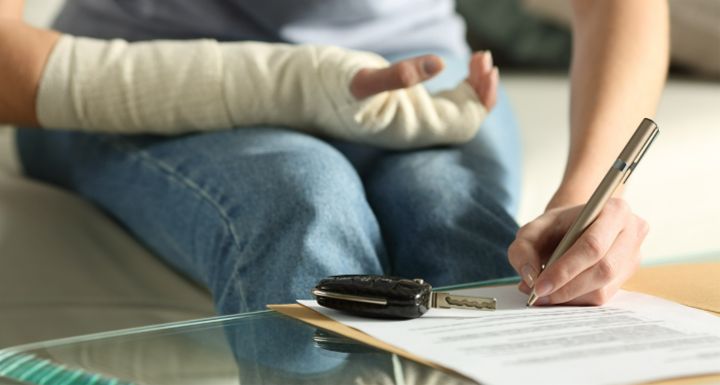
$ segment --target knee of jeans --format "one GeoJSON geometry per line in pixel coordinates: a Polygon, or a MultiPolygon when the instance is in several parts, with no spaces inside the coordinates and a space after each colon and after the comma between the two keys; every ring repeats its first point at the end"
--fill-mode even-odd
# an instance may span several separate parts
{"type": "Polygon", "coordinates": [[[280,153],[276,154],[272,159],[266,159],[271,165],[267,171],[266,183],[272,186],[269,194],[277,199],[274,203],[275,208],[282,210],[296,218],[346,214],[358,208],[358,204],[364,201],[362,183],[359,176],[353,167],[343,155],[329,145],[323,143],[310,149],[280,153]]]}
{"type": "Polygon", "coordinates": [[[262,308],[265,303],[287,302],[299,298],[307,298],[310,290],[319,279],[328,275],[356,273],[382,273],[379,228],[366,201],[361,180],[350,163],[334,148],[319,141],[316,145],[306,148],[275,152],[251,161],[256,164],[248,166],[263,168],[264,180],[259,181],[253,200],[230,212],[234,227],[239,235],[240,241],[235,251],[225,254],[222,265],[215,269],[215,297],[221,312],[228,313],[242,308],[251,309],[262,308]]]}
{"type": "Polygon", "coordinates": [[[405,236],[434,239],[433,234],[439,234],[464,228],[476,229],[484,223],[502,222],[503,228],[507,227],[509,232],[513,232],[516,225],[503,206],[496,187],[493,186],[492,178],[480,175],[476,171],[458,165],[450,158],[461,155],[442,151],[413,154],[405,154],[384,165],[377,171],[369,185],[368,192],[373,206],[382,213],[381,220],[392,223],[385,228],[400,228],[405,236]],[[484,222],[474,220],[473,217],[493,217],[484,222]]]}
{"type": "Polygon", "coordinates": [[[399,215],[414,215],[422,213],[431,215],[435,212],[443,212],[452,207],[457,196],[467,184],[457,178],[458,170],[453,167],[449,167],[444,158],[452,155],[444,154],[433,154],[431,150],[417,153],[408,153],[388,159],[379,166],[372,175],[369,185],[369,193],[374,204],[396,210],[399,215]]]}
{"type": "Polygon", "coordinates": [[[512,269],[506,261],[505,250],[514,237],[517,227],[516,223],[478,177],[472,171],[456,165],[452,167],[447,157],[453,154],[439,152],[422,154],[415,157],[406,155],[379,170],[368,189],[368,195],[382,224],[387,248],[393,262],[394,272],[404,276],[422,276],[439,285],[512,275],[512,269]]]}
{"type": "Polygon", "coordinates": [[[312,232],[328,234],[341,231],[351,227],[357,227],[359,232],[366,223],[369,207],[366,202],[362,183],[354,168],[344,156],[331,146],[319,140],[312,139],[298,146],[280,147],[271,152],[241,159],[242,165],[230,178],[239,179],[235,187],[229,187],[231,194],[224,194],[225,210],[232,226],[236,229],[242,239],[252,246],[269,243],[272,238],[277,243],[271,247],[277,248],[291,244],[295,247],[302,247],[303,242],[309,241],[307,234],[312,232]]]}

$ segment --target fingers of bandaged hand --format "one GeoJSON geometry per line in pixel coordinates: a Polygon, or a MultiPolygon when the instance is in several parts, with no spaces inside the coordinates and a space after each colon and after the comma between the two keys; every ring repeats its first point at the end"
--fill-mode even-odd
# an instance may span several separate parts
{"type": "Polygon", "coordinates": [[[536,304],[542,305],[553,304],[598,305],[607,302],[625,281],[636,271],[640,261],[640,247],[648,231],[648,225],[644,220],[631,212],[627,204],[621,199],[611,199],[595,221],[583,234],[567,252],[538,276],[529,279],[522,274],[529,266],[536,268],[548,258],[552,250],[579,212],[579,208],[561,209],[552,210],[524,227],[519,233],[509,250],[509,260],[523,279],[518,288],[528,294],[532,286],[540,298],[536,304]]]}
{"type": "Polygon", "coordinates": [[[483,51],[474,53],[471,59],[469,69],[469,75],[467,80],[473,88],[482,104],[489,110],[493,108],[497,100],[497,90],[499,82],[499,71],[497,67],[493,65],[493,60],[490,51],[483,51]]]}
{"type": "Polygon", "coordinates": [[[488,111],[480,99],[479,89],[473,86],[483,87],[481,91],[490,103],[495,104],[495,97],[488,96],[497,92],[497,79],[492,85],[493,71],[484,71],[484,67],[471,64],[471,75],[475,77],[473,81],[469,78],[457,85],[454,89],[432,94],[418,83],[431,77],[439,71],[440,62],[433,64],[433,60],[441,60],[436,56],[428,55],[403,61],[382,69],[360,69],[351,81],[351,93],[360,100],[337,108],[344,119],[349,139],[392,148],[408,148],[432,145],[457,144],[467,142],[475,136],[488,111]]]}
{"type": "Polygon", "coordinates": [[[338,108],[338,113],[345,124],[347,139],[390,148],[403,149],[426,146],[464,143],[474,137],[488,112],[477,99],[474,92],[467,82],[463,82],[454,89],[431,95],[420,85],[405,89],[386,92],[367,98],[360,102],[347,104],[338,108]]]}
{"type": "Polygon", "coordinates": [[[350,88],[354,97],[359,100],[387,91],[411,87],[433,77],[443,70],[444,64],[441,58],[435,55],[425,55],[400,61],[384,68],[364,68],[358,71],[352,80],[350,88]]]}

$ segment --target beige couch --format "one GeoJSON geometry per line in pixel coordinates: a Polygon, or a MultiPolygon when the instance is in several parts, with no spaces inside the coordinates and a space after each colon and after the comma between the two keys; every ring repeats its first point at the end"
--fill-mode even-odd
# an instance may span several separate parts
{"type": "MultiPolygon", "coordinates": [[[[19,176],[9,131],[0,131],[0,299],[0,347],[27,342],[91,332],[212,315],[212,306],[206,291],[180,277],[152,256],[96,208],[70,193],[19,176]]],[[[720,193],[720,84],[673,77],[668,83],[656,119],[663,131],[634,177],[626,196],[635,209],[650,221],[652,229],[644,249],[646,263],[705,258],[719,254],[720,193]]],[[[566,154],[568,88],[565,76],[503,73],[504,83],[513,102],[523,130],[524,160],[524,191],[518,220],[523,223],[539,214],[560,179],[566,154]]],[[[30,1],[30,17],[36,23],[45,23],[55,1],[30,1]]]]}

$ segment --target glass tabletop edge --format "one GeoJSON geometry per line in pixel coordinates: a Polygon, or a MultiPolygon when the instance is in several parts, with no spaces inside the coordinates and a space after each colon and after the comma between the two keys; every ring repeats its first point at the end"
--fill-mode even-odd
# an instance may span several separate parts
{"type": "Polygon", "coordinates": [[[227,315],[216,316],[203,318],[141,326],[107,331],[87,334],[35,342],[19,345],[0,348],[0,356],[4,354],[11,353],[21,352],[35,349],[46,348],[73,343],[78,343],[135,334],[160,331],[187,326],[197,326],[212,323],[236,320],[257,315],[277,313],[271,310],[267,309],[249,312],[227,315]]]}
{"type": "MultiPolygon", "coordinates": [[[[165,323],[147,325],[73,336],[34,342],[18,345],[0,348],[0,355],[5,354],[58,346],[73,343],[79,343],[134,334],[160,331],[188,326],[199,326],[205,324],[235,320],[262,314],[283,314],[270,309],[265,309],[250,312],[188,320],[165,323]]],[[[471,282],[434,288],[433,291],[444,290],[455,290],[469,288],[499,285],[512,284],[519,282],[519,276],[471,282]]]]}

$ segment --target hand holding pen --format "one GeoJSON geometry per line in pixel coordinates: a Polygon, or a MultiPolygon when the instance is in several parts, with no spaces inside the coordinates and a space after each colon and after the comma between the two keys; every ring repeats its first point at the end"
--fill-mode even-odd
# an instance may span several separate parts
{"type": "Polygon", "coordinates": [[[565,207],[550,210],[520,229],[508,252],[509,261],[522,278],[520,290],[530,295],[529,305],[567,304],[578,305],[599,305],[607,301],[636,270],[640,259],[640,247],[648,231],[647,223],[631,212],[629,206],[621,199],[611,197],[616,189],[627,180],[658,133],[657,125],[649,119],[644,119],[589,200],[587,204],[569,208],[565,207]]]}

